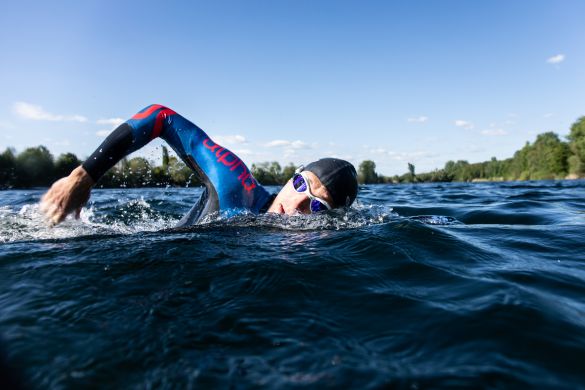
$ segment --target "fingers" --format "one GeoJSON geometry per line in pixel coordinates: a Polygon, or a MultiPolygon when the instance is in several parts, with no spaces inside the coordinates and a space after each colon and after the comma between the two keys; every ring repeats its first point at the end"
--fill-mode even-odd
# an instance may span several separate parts
{"type": "Polygon", "coordinates": [[[71,204],[65,200],[62,199],[58,200],[54,200],[46,195],[41,202],[39,209],[43,214],[45,219],[50,226],[56,225],[62,222],[67,216],[69,214],[73,212],[76,219],[79,219],[83,207],[88,199],[87,199],[80,205],[74,208],[71,208],[71,204]]]}
{"type": "Polygon", "coordinates": [[[71,176],[63,178],[53,184],[49,190],[41,199],[39,210],[43,213],[50,225],[55,225],[63,221],[69,213],[74,213],[75,218],[79,218],[82,207],[86,204],[90,197],[91,183],[87,186],[77,181],[71,176]]]}
{"type": "Polygon", "coordinates": [[[46,214],[51,206],[52,203],[50,199],[50,191],[49,191],[42,196],[40,203],[39,208],[42,213],[46,214]]]}
{"type": "Polygon", "coordinates": [[[67,212],[63,204],[63,200],[58,197],[55,193],[54,188],[51,188],[42,198],[39,206],[39,210],[44,214],[44,219],[51,227],[59,223],[65,219],[67,212]]]}
{"type": "Polygon", "coordinates": [[[44,215],[45,220],[49,225],[53,226],[61,222],[65,217],[63,210],[58,205],[46,201],[46,202],[42,203],[40,209],[44,215]]]}
{"type": "Polygon", "coordinates": [[[66,216],[66,214],[64,213],[58,213],[54,215],[51,222],[52,222],[53,226],[58,224],[64,220],[66,216]]]}

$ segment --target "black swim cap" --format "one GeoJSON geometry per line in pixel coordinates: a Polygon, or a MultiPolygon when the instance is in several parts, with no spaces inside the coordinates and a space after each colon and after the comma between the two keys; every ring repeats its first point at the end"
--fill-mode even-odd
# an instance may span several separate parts
{"type": "Polygon", "coordinates": [[[329,192],[334,202],[333,207],[342,207],[351,205],[355,199],[358,191],[357,174],[354,166],[350,163],[344,160],[333,158],[324,158],[306,165],[305,170],[309,171],[316,175],[329,192]]]}

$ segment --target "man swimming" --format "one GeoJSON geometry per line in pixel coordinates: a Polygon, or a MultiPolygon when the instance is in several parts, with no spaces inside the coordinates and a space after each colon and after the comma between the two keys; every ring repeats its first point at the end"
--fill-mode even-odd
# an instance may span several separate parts
{"type": "Polygon", "coordinates": [[[298,213],[308,214],[351,205],[356,198],[358,189],[356,171],[352,164],[344,160],[332,158],[325,158],[299,168],[277,195],[272,195],[256,181],[247,167],[237,156],[227,149],[213,142],[204,131],[171,109],[160,105],[150,105],[116,128],[82,165],[73,170],[70,175],[55,182],[41,200],[40,208],[51,224],[58,224],[69,214],[73,212],[78,219],[82,207],[89,201],[91,189],[104,173],[124,157],[142,147],[155,138],[160,137],[166,141],[189,167],[198,175],[206,187],[200,199],[177,225],[182,226],[195,224],[212,212],[225,211],[234,215],[243,211],[258,213],[268,212],[291,215],[298,213]]]}

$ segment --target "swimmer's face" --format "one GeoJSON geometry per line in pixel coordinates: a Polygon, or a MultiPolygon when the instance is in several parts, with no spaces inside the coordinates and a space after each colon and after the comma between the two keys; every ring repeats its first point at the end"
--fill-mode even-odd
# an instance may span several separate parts
{"type": "MultiPolygon", "coordinates": [[[[277,195],[268,211],[274,213],[292,215],[300,213],[305,214],[310,214],[310,200],[307,194],[297,192],[293,186],[292,179],[290,179],[277,195]]],[[[312,194],[332,205],[334,204],[333,200],[326,188],[317,177],[316,175],[309,171],[303,171],[309,180],[310,188],[312,194]]]]}

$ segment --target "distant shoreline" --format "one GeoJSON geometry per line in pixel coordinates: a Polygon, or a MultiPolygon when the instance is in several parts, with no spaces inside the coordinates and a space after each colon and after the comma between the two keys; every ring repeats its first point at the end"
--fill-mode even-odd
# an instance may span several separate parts
{"type": "MultiPolygon", "coordinates": [[[[488,179],[473,179],[469,181],[443,181],[445,182],[431,181],[405,182],[399,183],[377,183],[359,184],[362,185],[388,185],[392,186],[397,185],[407,185],[426,184],[467,183],[473,184],[480,183],[512,183],[516,182],[520,183],[525,182],[554,181],[566,181],[585,180],[585,177],[580,177],[572,175],[568,175],[567,177],[560,179],[521,180],[505,180],[504,178],[488,179]]],[[[162,185],[158,186],[96,186],[92,190],[125,189],[165,189],[203,187],[203,185],[195,184],[196,185],[182,186],[177,185],[167,186],[162,185]]],[[[29,187],[1,187],[0,191],[23,190],[47,190],[50,186],[33,186],[29,187]]],[[[280,186],[280,184],[260,184],[267,186],[280,186]]]]}
{"type": "MultiPolygon", "coordinates": [[[[376,163],[372,160],[363,160],[357,168],[359,184],[387,184],[441,182],[488,182],[546,180],[573,180],[585,177],[585,116],[578,119],[571,127],[567,141],[563,140],[555,132],[546,132],[538,135],[533,143],[528,142],[510,158],[499,160],[494,157],[487,161],[471,163],[465,160],[447,161],[444,167],[430,172],[417,173],[414,163],[407,162],[407,171],[404,175],[385,176],[376,172],[376,163]]],[[[22,189],[49,186],[55,181],[67,175],[82,163],[74,153],[63,153],[56,160],[46,147],[42,146],[28,148],[17,155],[12,148],[7,148],[0,156],[0,188],[22,189]]],[[[195,173],[181,160],[173,156],[169,156],[167,147],[162,145],[162,165],[158,166],[142,157],[135,157],[130,160],[123,158],[99,179],[96,188],[145,188],[195,186],[202,184],[195,173]]],[[[276,161],[251,164],[250,170],[254,178],[263,185],[284,185],[293,175],[298,165],[291,163],[283,167],[276,161]]]]}

